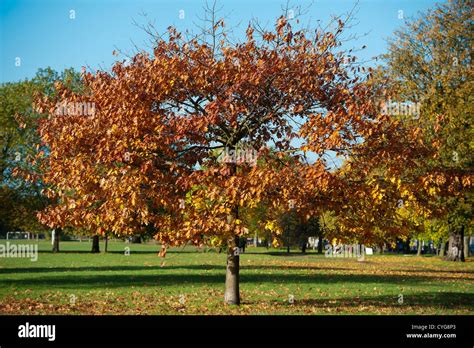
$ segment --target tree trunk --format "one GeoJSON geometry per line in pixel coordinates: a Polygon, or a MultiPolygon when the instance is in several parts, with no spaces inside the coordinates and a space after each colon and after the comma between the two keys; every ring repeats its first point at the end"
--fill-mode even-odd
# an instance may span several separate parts
{"type": "Polygon", "coordinates": [[[318,244],[318,254],[322,254],[323,252],[323,239],[322,234],[319,235],[318,244]]]}
{"type": "Polygon", "coordinates": [[[104,240],[105,238],[105,242],[104,249],[105,253],[109,252],[108,251],[108,236],[106,233],[104,240]]]}
{"type": "Polygon", "coordinates": [[[470,255],[469,245],[470,243],[470,237],[468,236],[464,236],[464,257],[469,257],[470,255]]]}
{"type": "Polygon", "coordinates": [[[55,235],[52,250],[53,253],[59,252],[60,250],[59,245],[60,237],[62,230],[61,228],[56,228],[55,231],[55,235]]]}
{"type": "Polygon", "coordinates": [[[447,254],[444,259],[447,261],[458,261],[465,262],[464,253],[464,225],[459,229],[451,229],[449,236],[449,244],[447,254]]]}
{"type": "Polygon", "coordinates": [[[91,252],[94,253],[98,253],[100,252],[99,241],[99,237],[98,235],[94,235],[92,241],[92,248],[91,252]]]}
{"type": "Polygon", "coordinates": [[[384,254],[384,246],[383,244],[379,244],[378,247],[379,248],[378,252],[380,255],[384,254]]]}
{"type": "Polygon", "coordinates": [[[403,253],[408,254],[410,253],[410,239],[406,239],[408,240],[404,243],[403,252],[403,253]]]}
{"type": "Polygon", "coordinates": [[[238,245],[238,235],[228,240],[227,262],[225,288],[224,300],[226,304],[236,305],[240,305],[239,280],[239,261],[240,261],[238,245]]]}
{"type": "Polygon", "coordinates": [[[138,244],[142,243],[142,239],[141,236],[133,236],[132,239],[132,243],[137,244],[138,244]]]}
{"type": "Polygon", "coordinates": [[[446,241],[443,239],[442,238],[439,242],[439,251],[438,256],[444,257],[444,255],[446,252],[446,241]]]}
{"type": "Polygon", "coordinates": [[[287,245],[287,252],[289,255],[290,251],[290,232],[288,228],[287,234],[288,232],[287,245]]]}
{"type": "Polygon", "coordinates": [[[443,238],[440,242],[440,245],[439,256],[443,257],[445,256],[446,246],[446,242],[443,238]]]}
{"type": "MultiPolygon", "coordinates": [[[[227,254],[226,277],[225,284],[224,303],[231,305],[240,305],[239,277],[239,269],[240,255],[239,244],[239,236],[234,235],[227,240],[227,254]]],[[[230,163],[230,174],[235,176],[237,172],[237,167],[236,163],[230,163]]],[[[238,205],[235,205],[232,214],[234,219],[239,219],[239,209],[238,205]]]]}
{"type": "Polygon", "coordinates": [[[422,242],[421,240],[417,240],[417,256],[420,256],[422,251],[422,242]]]}

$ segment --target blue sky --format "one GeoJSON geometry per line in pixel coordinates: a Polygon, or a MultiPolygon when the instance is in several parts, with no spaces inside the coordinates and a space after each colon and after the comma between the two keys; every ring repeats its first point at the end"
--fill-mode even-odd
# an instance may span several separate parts
{"type": "MultiPolygon", "coordinates": [[[[197,20],[196,16],[202,14],[203,0],[177,0],[173,1],[155,0],[42,0],[0,0],[0,82],[16,81],[33,77],[37,69],[49,66],[59,71],[72,66],[78,70],[83,66],[89,66],[95,70],[100,67],[109,68],[116,58],[111,54],[115,47],[129,52],[133,47],[132,41],[140,47],[146,48],[147,35],[133,24],[133,19],[142,24],[146,22],[140,14],[145,12],[161,31],[172,24],[179,29],[192,28],[197,20]],[[184,19],[180,18],[180,11],[184,11],[184,19]]],[[[367,59],[384,52],[386,47],[385,39],[398,27],[403,25],[403,19],[399,18],[401,13],[405,19],[435,5],[435,0],[360,0],[357,16],[359,24],[351,29],[351,33],[363,34],[369,32],[369,34],[351,45],[367,45],[367,49],[357,55],[361,58],[367,59]]],[[[235,33],[243,32],[250,18],[257,18],[263,23],[272,24],[281,12],[281,7],[287,0],[220,0],[218,5],[223,7],[221,14],[227,15],[226,23],[230,25],[243,24],[235,33]]],[[[341,14],[353,7],[355,0],[315,0],[305,18],[313,23],[320,19],[324,23],[328,21],[331,14],[341,14]]],[[[306,5],[311,2],[307,0],[293,0],[290,5],[306,5]]]]}

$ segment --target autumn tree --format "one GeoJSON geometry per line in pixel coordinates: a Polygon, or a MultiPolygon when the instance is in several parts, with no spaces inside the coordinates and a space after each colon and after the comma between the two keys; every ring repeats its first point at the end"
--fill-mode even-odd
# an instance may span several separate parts
{"type": "MultiPolygon", "coordinates": [[[[394,197],[382,200],[375,183],[368,185],[362,175],[381,162],[394,178],[400,172],[401,162],[410,165],[411,159],[425,154],[415,132],[380,112],[373,90],[367,81],[371,74],[358,65],[350,51],[341,50],[341,38],[346,20],[337,17],[329,30],[294,29],[300,24],[281,16],[270,31],[250,22],[244,41],[229,40],[223,20],[214,20],[207,34],[189,38],[169,27],[167,36],[157,36],[153,52],[139,52],[128,62],[117,62],[110,71],[82,72],[86,93],[78,94],[58,82],[56,96],[39,98],[35,104],[38,110],[50,116],[40,124],[40,135],[50,150],[48,156],[38,157],[43,165],[43,180],[50,186],[44,193],[58,202],[40,213],[41,221],[51,226],[83,226],[102,235],[107,231],[120,235],[133,235],[153,230],[157,239],[167,246],[190,242],[199,245],[218,239],[227,246],[227,262],[224,299],[226,304],[240,304],[238,238],[249,231],[240,213],[265,205],[272,214],[291,211],[307,220],[329,210],[342,214],[353,208],[365,224],[351,231],[369,238],[370,231],[363,230],[375,219],[381,221],[394,197]],[[92,103],[95,112],[87,115],[75,112],[64,115],[56,113],[59,106],[92,103]],[[329,150],[344,158],[354,158],[344,171],[335,171],[328,163],[329,150]],[[379,208],[366,213],[374,201],[379,208]],[[364,203],[354,208],[353,202],[361,199],[364,203]]],[[[282,232],[271,220],[264,224],[276,235],[282,232]]],[[[396,197],[400,195],[396,180],[391,184],[396,197]]]]}
{"type": "Polygon", "coordinates": [[[435,219],[444,219],[449,231],[449,246],[446,259],[453,261],[463,261],[463,236],[472,232],[472,193],[473,163],[473,81],[472,56],[473,36],[472,5],[470,1],[452,0],[445,4],[441,4],[416,19],[409,20],[403,28],[395,33],[394,38],[390,40],[388,53],[384,55],[385,65],[380,69],[384,84],[391,92],[392,102],[417,104],[420,113],[405,113],[401,117],[405,123],[412,123],[423,129],[423,141],[427,144],[431,144],[437,155],[418,163],[417,173],[426,176],[418,194],[424,192],[423,187],[430,187],[427,193],[435,219]]]}
{"type": "Polygon", "coordinates": [[[0,140],[0,233],[15,230],[26,230],[43,231],[44,227],[36,220],[35,211],[42,209],[49,203],[41,193],[44,184],[40,181],[33,183],[15,175],[17,169],[35,173],[39,168],[36,162],[31,160],[37,151],[42,151],[40,138],[36,130],[37,122],[41,115],[33,111],[32,104],[36,95],[40,93],[47,95],[54,93],[54,81],[61,80],[73,89],[80,76],[72,69],[67,69],[60,73],[49,68],[39,69],[33,78],[17,82],[1,83],[0,88],[0,123],[1,127],[0,140]]]}

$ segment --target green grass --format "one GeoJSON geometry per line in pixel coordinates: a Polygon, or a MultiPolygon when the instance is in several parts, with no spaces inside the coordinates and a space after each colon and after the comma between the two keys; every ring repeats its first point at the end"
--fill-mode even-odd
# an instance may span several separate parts
{"type": "Polygon", "coordinates": [[[436,257],[399,256],[395,255],[367,256],[364,262],[346,258],[328,258],[311,252],[305,255],[294,253],[287,255],[283,250],[270,253],[264,248],[249,248],[241,257],[241,286],[242,306],[223,306],[223,291],[225,275],[225,254],[199,251],[194,246],[169,250],[164,263],[157,253],[159,246],[152,244],[142,245],[117,242],[109,244],[109,253],[90,254],[90,242],[61,242],[61,253],[50,254],[51,243],[40,241],[38,261],[34,262],[25,258],[0,258],[0,313],[5,314],[474,314],[474,261],[470,259],[464,263],[445,262],[436,257]],[[124,247],[130,247],[130,256],[124,254],[124,247]],[[399,303],[400,295],[403,295],[403,303],[399,303]]]}

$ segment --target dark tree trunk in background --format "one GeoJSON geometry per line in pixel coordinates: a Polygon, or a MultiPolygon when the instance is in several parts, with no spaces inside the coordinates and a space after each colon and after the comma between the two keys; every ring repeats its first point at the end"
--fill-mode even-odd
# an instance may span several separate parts
{"type": "Polygon", "coordinates": [[[410,239],[406,239],[408,240],[403,244],[403,253],[405,254],[409,254],[410,252],[410,239]]]}
{"type": "Polygon", "coordinates": [[[106,233],[104,240],[105,240],[104,250],[107,254],[108,250],[108,236],[106,233]]]}
{"type": "Polygon", "coordinates": [[[302,253],[305,253],[306,251],[306,244],[305,242],[302,246],[302,253]]]}
{"type": "Polygon", "coordinates": [[[378,253],[380,254],[384,254],[384,246],[385,245],[381,244],[378,246],[379,250],[378,253]]]}
{"type": "Polygon", "coordinates": [[[99,237],[98,235],[94,235],[92,241],[92,248],[91,252],[94,253],[98,253],[100,252],[99,241],[99,237]]]}
{"type": "Polygon", "coordinates": [[[132,243],[133,243],[137,244],[142,243],[142,240],[141,236],[133,236],[132,239],[132,243]]]}
{"type": "Polygon", "coordinates": [[[318,246],[318,254],[322,254],[323,252],[323,239],[322,234],[319,235],[318,246]]]}
{"type": "Polygon", "coordinates": [[[464,236],[464,256],[465,258],[470,256],[470,252],[469,247],[470,237],[468,236],[464,236]]]}
{"type": "Polygon", "coordinates": [[[55,231],[55,235],[53,243],[52,252],[55,253],[60,251],[59,244],[61,234],[62,230],[61,228],[56,228],[55,231]]]}
{"type": "Polygon", "coordinates": [[[444,259],[447,261],[458,261],[465,262],[464,251],[464,226],[457,229],[450,227],[449,242],[447,254],[444,259]]]}
{"type": "Polygon", "coordinates": [[[288,232],[287,245],[287,252],[289,255],[290,251],[290,232],[288,229],[287,234],[288,232]]]}

